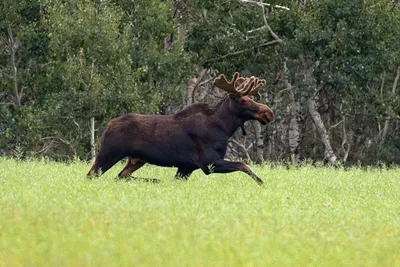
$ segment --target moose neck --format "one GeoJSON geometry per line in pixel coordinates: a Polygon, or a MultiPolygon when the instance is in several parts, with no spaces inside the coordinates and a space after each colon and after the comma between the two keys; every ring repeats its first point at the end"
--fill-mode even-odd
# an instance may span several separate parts
{"type": "Polygon", "coordinates": [[[225,132],[231,137],[235,132],[244,122],[245,121],[241,119],[236,116],[236,115],[232,114],[230,106],[231,105],[231,101],[230,97],[228,97],[217,107],[217,111],[215,113],[216,119],[223,130],[225,132]]]}

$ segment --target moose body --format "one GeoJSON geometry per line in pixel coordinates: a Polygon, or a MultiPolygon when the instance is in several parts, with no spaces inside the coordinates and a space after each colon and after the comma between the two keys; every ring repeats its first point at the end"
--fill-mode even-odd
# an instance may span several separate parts
{"type": "MultiPolygon", "coordinates": [[[[210,174],[210,165],[214,173],[225,173],[235,171],[241,171],[250,175],[257,183],[262,184],[262,180],[254,174],[246,164],[239,162],[224,161],[229,139],[239,127],[243,127],[244,123],[249,120],[258,120],[263,124],[267,124],[273,121],[273,114],[270,108],[265,105],[256,102],[247,96],[231,93],[214,108],[202,103],[194,104],[174,115],[151,115],[127,114],[111,120],[103,133],[100,150],[92,167],[88,174],[89,177],[103,173],[123,158],[128,157],[127,166],[117,175],[121,178],[129,177],[132,173],[147,163],[162,166],[178,168],[176,178],[187,179],[192,172],[197,169],[202,169],[204,173],[210,174]]],[[[246,85],[254,88],[256,82],[246,85]]],[[[233,84],[239,75],[235,74],[233,84]]]]}

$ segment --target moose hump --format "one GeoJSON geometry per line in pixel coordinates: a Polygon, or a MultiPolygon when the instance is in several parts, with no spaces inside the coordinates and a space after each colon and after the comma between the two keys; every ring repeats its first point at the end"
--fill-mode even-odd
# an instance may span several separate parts
{"type": "Polygon", "coordinates": [[[222,101],[215,107],[210,107],[208,104],[204,103],[196,103],[191,105],[183,110],[179,112],[174,115],[174,118],[184,118],[189,117],[198,113],[201,113],[207,116],[210,116],[214,114],[217,110],[222,101]]]}

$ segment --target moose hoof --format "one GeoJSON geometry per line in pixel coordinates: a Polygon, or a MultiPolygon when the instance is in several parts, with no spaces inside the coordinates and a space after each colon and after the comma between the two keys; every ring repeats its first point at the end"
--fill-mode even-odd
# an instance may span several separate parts
{"type": "Polygon", "coordinates": [[[264,183],[259,177],[255,176],[253,177],[252,177],[257,183],[257,184],[261,186],[261,185],[265,184],[264,183]]]}

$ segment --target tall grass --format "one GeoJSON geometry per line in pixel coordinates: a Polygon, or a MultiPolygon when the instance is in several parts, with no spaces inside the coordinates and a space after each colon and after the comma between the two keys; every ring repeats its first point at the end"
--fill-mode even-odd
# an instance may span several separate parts
{"type": "Polygon", "coordinates": [[[145,166],[134,174],[139,177],[159,180],[136,179],[126,182],[113,179],[124,165],[118,165],[95,181],[84,179],[90,165],[83,163],[64,164],[42,161],[30,161],[20,162],[0,157],[0,266],[396,266],[400,266],[400,169],[352,169],[348,170],[306,166],[289,169],[277,166],[254,167],[256,173],[265,180],[265,185],[260,187],[249,177],[242,173],[204,175],[201,171],[195,172],[187,182],[173,180],[176,169],[145,166]]]}

